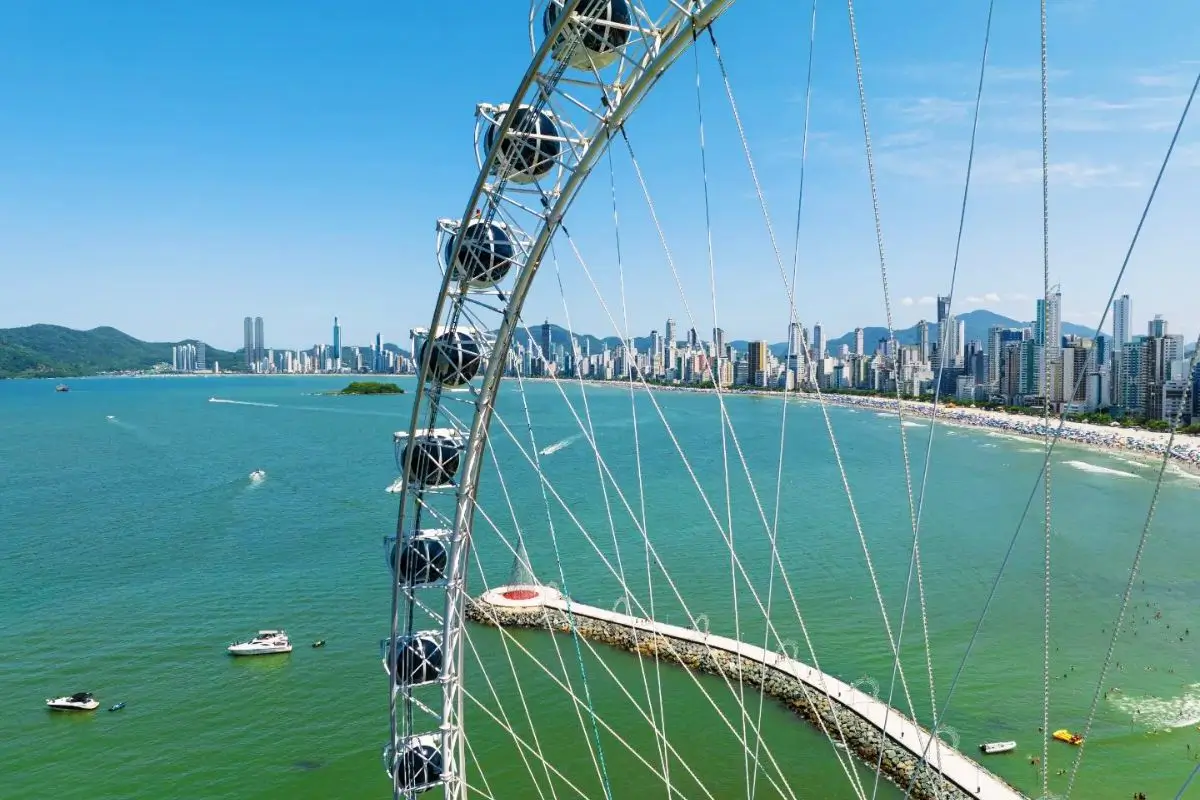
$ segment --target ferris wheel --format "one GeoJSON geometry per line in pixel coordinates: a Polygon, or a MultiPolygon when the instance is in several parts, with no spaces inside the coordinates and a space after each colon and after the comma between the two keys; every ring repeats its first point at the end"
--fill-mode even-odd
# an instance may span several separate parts
{"type": "MultiPolygon", "coordinates": [[[[389,686],[390,733],[383,760],[397,800],[439,791],[452,800],[492,793],[472,782],[473,747],[465,725],[467,701],[468,610],[480,588],[469,577],[476,538],[494,521],[481,511],[480,490],[492,453],[489,437],[499,430],[516,441],[534,417],[525,403],[523,418],[510,424],[496,415],[500,384],[519,381],[522,370],[513,352],[519,337],[536,358],[547,359],[546,346],[531,330],[522,313],[536,276],[548,258],[557,264],[555,242],[564,240],[598,294],[602,294],[567,226],[568,214],[588,179],[615,149],[625,149],[674,279],[684,288],[626,124],[653,89],[689,50],[711,50],[732,112],[733,129],[747,161],[802,354],[812,347],[797,310],[796,274],[766,210],[766,199],[716,36],[715,24],[734,4],[729,0],[664,0],[655,10],[641,0],[534,0],[528,17],[532,59],[511,97],[477,105],[474,140],[479,173],[461,216],[436,220],[435,259],[443,275],[428,327],[413,331],[418,378],[411,420],[393,441],[401,477],[396,530],[384,542],[391,583],[390,635],[380,644],[389,686]]],[[[777,548],[778,518],[769,522],[768,498],[753,498],[768,534],[770,575],[750,580],[721,510],[708,507],[738,584],[764,612],[763,643],[777,656],[819,664],[777,548]],[[771,619],[772,592],[790,595],[806,650],[777,630],[771,619]]],[[[941,748],[957,749],[959,735],[940,719],[937,706],[919,538],[926,475],[909,465],[926,445],[907,442],[905,405],[896,403],[912,538],[903,614],[920,615],[931,708],[925,723],[933,733],[918,759],[942,771],[941,748]]],[[[780,797],[794,797],[780,756],[763,740],[761,710],[747,712],[746,690],[724,677],[741,710],[724,721],[743,749],[748,795],[760,780],[780,797]]],[[[886,700],[917,718],[911,691],[899,655],[904,618],[893,628],[830,418],[822,400],[821,409],[885,630],[885,649],[895,658],[886,700]]],[[[538,582],[519,526],[503,541],[515,564],[513,603],[538,597],[560,605],[564,628],[578,637],[569,587],[538,582]]],[[[853,2],[849,11],[890,345],[881,351],[896,372],[902,369],[897,352],[853,2]]],[[[584,677],[582,687],[565,682],[580,723],[580,736],[596,764],[601,797],[613,797],[599,732],[600,723],[584,677]]],[[[721,392],[720,357],[695,362],[717,388],[726,491],[730,469],[752,471],[721,392]]],[[[603,457],[584,397],[584,414],[573,412],[584,444],[594,453],[605,505],[628,511],[637,529],[636,499],[622,495],[603,457]]],[[[634,596],[617,548],[613,564],[595,550],[623,588],[616,605],[638,621],[653,617],[653,606],[634,596]]],[[[686,796],[672,786],[669,765],[680,756],[666,735],[655,732],[655,758],[636,757],[665,782],[664,797],[686,796]]],[[[872,788],[848,752],[832,749],[854,797],[875,797],[884,758],[881,747],[872,788]]],[[[515,456],[536,473],[541,498],[570,509],[541,473],[539,449],[531,442],[516,445],[515,456]]],[[[517,741],[513,752],[550,786],[560,779],[538,750],[517,741]]],[[[1050,494],[1046,489],[1046,697],[1049,693],[1050,494]]],[[[651,388],[635,360],[624,358],[619,374],[631,391],[651,388]]],[[[1046,487],[1056,433],[1047,407],[1045,459],[1035,482],[1046,487]]],[[[623,344],[631,338],[623,310],[599,301],[623,344]]],[[[713,634],[707,616],[686,611],[687,623],[705,644],[713,634]]],[[[879,681],[867,675],[846,686],[879,699],[886,692],[879,681]]],[[[848,737],[836,720],[817,723],[831,746],[848,737]]],[[[647,563],[663,565],[643,527],[647,563]]],[[[808,55],[810,76],[817,3],[813,2],[808,55]]],[[[701,159],[704,155],[703,111],[699,110],[701,159]]],[[[1049,718],[1039,751],[1045,761],[1049,718]]],[[[1050,796],[1045,769],[1039,796],[1050,796]]],[[[693,332],[698,317],[684,302],[693,332]]],[[[705,165],[705,210],[709,210],[707,169],[705,165]]],[[[712,227],[705,218],[710,259],[712,227]]],[[[671,434],[678,456],[688,459],[671,434]]],[[[631,447],[638,448],[636,421],[631,447]]]]}

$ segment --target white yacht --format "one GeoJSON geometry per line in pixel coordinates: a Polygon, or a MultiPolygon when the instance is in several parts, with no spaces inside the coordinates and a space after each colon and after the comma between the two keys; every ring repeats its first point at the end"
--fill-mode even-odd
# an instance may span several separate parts
{"type": "Polygon", "coordinates": [[[92,711],[98,708],[99,704],[90,692],[80,692],[72,695],[46,700],[47,707],[51,710],[62,711],[92,711]]]}
{"type": "Polygon", "coordinates": [[[292,646],[286,632],[279,630],[261,630],[255,637],[245,642],[236,642],[228,646],[227,650],[231,655],[238,656],[263,655],[292,652],[292,646]]]}

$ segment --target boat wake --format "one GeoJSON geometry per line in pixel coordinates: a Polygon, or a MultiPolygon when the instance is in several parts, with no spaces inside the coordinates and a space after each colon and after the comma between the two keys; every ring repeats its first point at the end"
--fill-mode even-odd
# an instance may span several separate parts
{"type": "Polygon", "coordinates": [[[229,399],[223,399],[214,397],[210,397],[208,402],[213,403],[227,404],[258,407],[277,408],[279,404],[237,400],[229,399]]]}
{"type": "Polygon", "coordinates": [[[1184,693],[1177,697],[1166,698],[1117,695],[1111,697],[1110,701],[1115,709],[1129,716],[1138,724],[1150,730],[1165,730],[1192,727],[1200,724],[1200,683],[1194,683],[1187,686],[1184,693]]]}
{"type": "Polygon", "coordinates": [[[1063,463],[1078,470],[1094,474],[1099,474],[1137,478],[1142,477],[1135,473],[1096,465],[1081,461],[1069,460],[1063,463]]]}
{"type": "Polygon", "coordinates": [[[578,434],[566,438],[552,444],[540,450],[538,455],[547,456],[553,454],[567,447],[582,437],[578,434]]]}

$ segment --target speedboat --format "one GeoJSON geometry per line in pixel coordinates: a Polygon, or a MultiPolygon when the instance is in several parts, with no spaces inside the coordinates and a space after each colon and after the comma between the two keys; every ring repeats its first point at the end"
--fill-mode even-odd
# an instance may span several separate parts
{"type": "Polygon", "coordinates": [[[292,652],[292,646],[286,632],[279,630],[261,630],[255,637],[245,642],[236,642],[227,647],[227,651],[233,656],[243,656],[288,653],[292,652]]]}
{"type": "Polygon", "coordinates": [[[60,711],[92,711],[98,708],[99,704],[90,692],[80,692],[72,695],[46,700],[47,707],[51,710],[60,711]]]}
{"type": "Polygon", "coordinates": [[[266,478],[266,472],[260,469],[254,471],[249,475],[249,479],[253,482],[260,482],[266,478]]]}
{"type": "Polygon", "coordinates": [[[1054,739],[1073,745],[1078,746],[1082,744],[1084,740],[1082,736],[1065,729],[1055,730],[1052,735],[1054,739]]]}
{"type": "Polygon", "coordinates": [[[70,390],[68,386],[64,384],[59,384],[55,387],[55,391],[62,393],[69,392],[70,390]]]}
{"type": "Polygon", "coordinates": [[[986,754],[995,754],[1011,752],[1016,749],[1017,745],[1016,741],[1003,741],[1001,742],[994,742],[982,744],[980,746],[981,751],[986,754]]]}

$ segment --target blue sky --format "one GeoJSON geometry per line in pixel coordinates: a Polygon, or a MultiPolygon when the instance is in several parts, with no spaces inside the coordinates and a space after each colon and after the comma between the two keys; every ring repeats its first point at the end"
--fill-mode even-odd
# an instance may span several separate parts
{"type": "MultiPolygon", "coordinates": [[[[426,325],[439,275],[434,258],[434,221],[461,213],[476,172],[472,141],[475,103],[507,101],[529,58],[528,5],[520,0],[456,4],[452,19],[439,3],[132,0],[32,2],[0,0],[7,44],[0,52],[0,243],[0,328],[47,321],[82,328],[109,323],[143,339],[200,338],[222,348],[240,347],[242,316],[264,316],[269,347],[298,347],[328,340],[331,316],[341,316],[347,343],[404,339],[410,326],[426,325]]],[[[1068,321],[1095,325],[1200,61],[1200,6],[1184,0],[1154,3],[1152,14],[1121,0],[1059,0],[1050,4],[1051,262],[1068,321]]],[[[856,4],[896,325],[934,314],[929,299],[948,288],[987,3],[862,0],[856,4]]],[[[997,4],[956,304],[1029,319],[1042,284],[1037,4],[997,4]]],[[[822,2],[819,9],[805,208],[800,234],[799,314],[835,333],[885,320],[845,4],[822,2]]],[[[798,183],[809,4],[742,1],[717,26],[718,38],[789,271],[798,183]]],[[[734,337],[784,339],[788,308],[710,46],[699,49],[721,326],[734,337]]],[[[697,327],[712,326],[697,128],[694,61],[686,55],[631,119],[629,132],[671,245],[697,327]]],[[[1156,312],[1191,339],[1200,327],[1194,268],[1200,245],[1200,110],[1195,108],[1123,285],[1134,302],[1135,331],[1156,312]]],[[[614,157],[631,328],[639,332],[689,318],[641,199],[627,152],[614,157]]],[[[619,306],[607,169],[602,162],[567,221],[610,305],[619,306]]],[[[558,247],[573,326],[602,335],[615,333],[579,267],[558,247]]],[[[527,321],[564,320],[563,301],[548,261],[526,306],[527,321]]]]}

